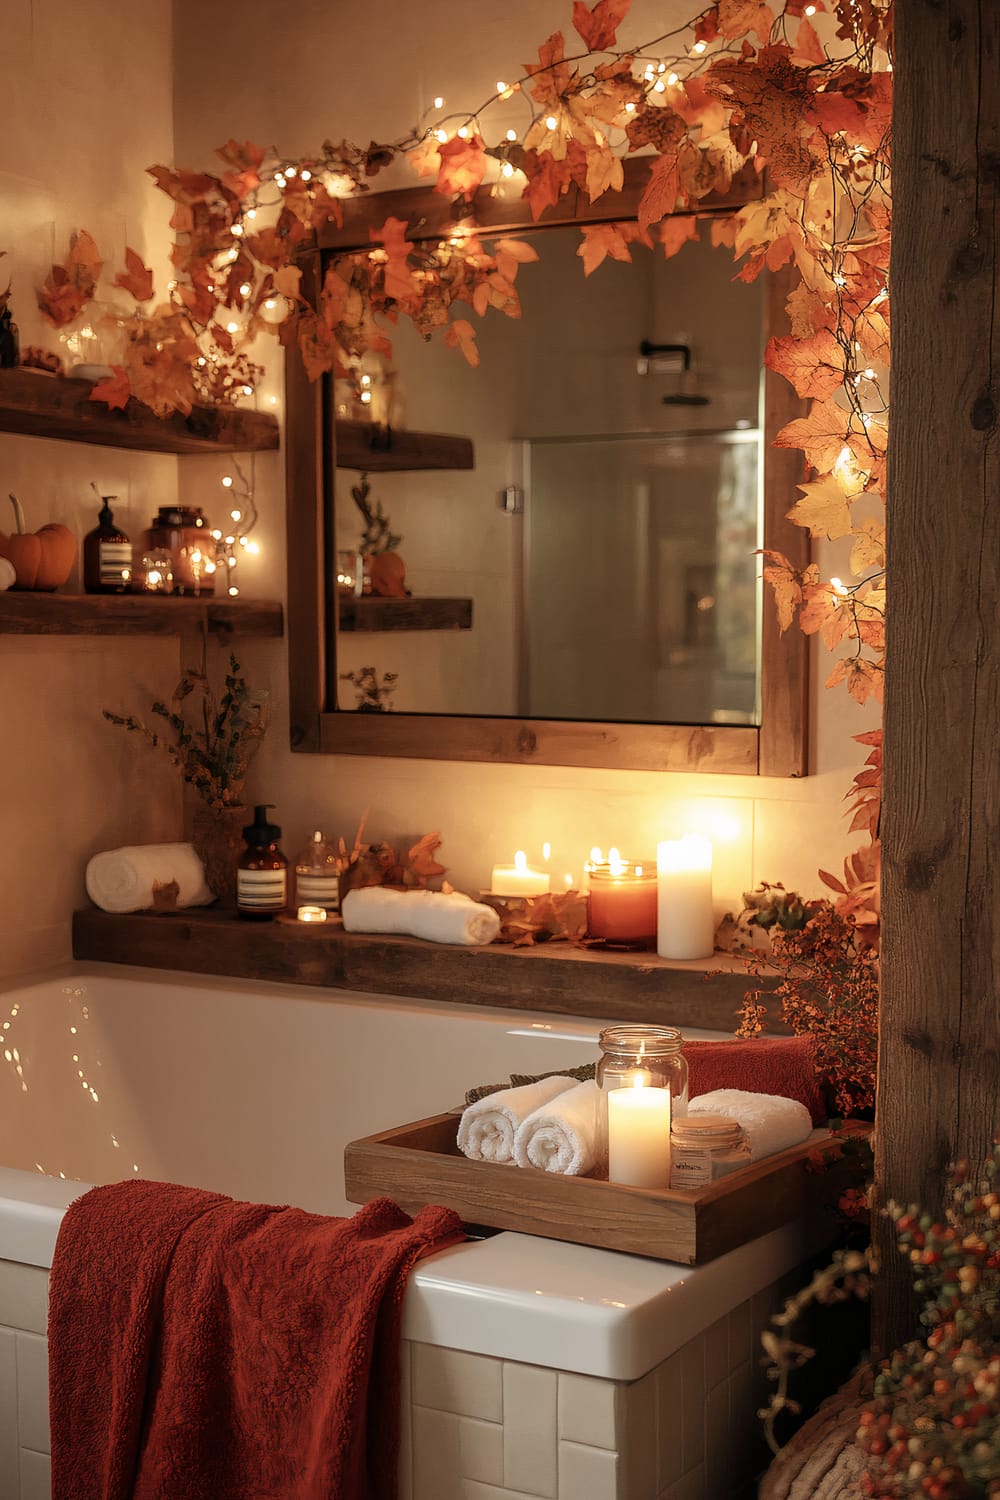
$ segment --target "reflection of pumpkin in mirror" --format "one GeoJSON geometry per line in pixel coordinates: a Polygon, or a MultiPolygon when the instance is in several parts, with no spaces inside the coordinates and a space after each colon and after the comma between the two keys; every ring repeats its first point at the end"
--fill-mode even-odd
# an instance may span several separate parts
{"type": "Polygon", "coordinates": [[[73,566],[77,550],[76,538],[66,526],[49,522],[33,534],[26,531],[23,511],[17,499],[12,493],[9,498],[14,509],[15,531],[9,535],[0,532],[0,556],[10,562],[15,572],[15,582],[11,585],[14,589],[51,591],[66,583],[73,566]]]}
{"type": "Polygon", "coordinates": [[[404,583],[406,571],[405,561],[397,552],[390,550],[365,557],[365,570],[370,578],[372,594],[382,597],[406,598],[408,594],[404,583]]]}

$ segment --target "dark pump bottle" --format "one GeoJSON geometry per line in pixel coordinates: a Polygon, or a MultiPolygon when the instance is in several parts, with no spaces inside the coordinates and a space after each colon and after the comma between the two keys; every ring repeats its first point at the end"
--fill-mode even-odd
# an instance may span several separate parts
{"type": "Polygon", "coordinates": [[[287,909],[288,861],[278,846],[282,828],[267,821],[267,814],[270,804],[255,805],[254,822],[242,830],[246,848],[239,860],[237,875],[237,912],[239,917],[251,920],[268,920],[287,909]]]}
{"type": "Polygon", "coordinates": [[[117,496],[101,496],[102,504],[98,519],[98,526],[83,539],[83,555],[84,587],[87,593],[124,593],[130,588],[132,568],[132,550],[128,536],[115,525],[110,503],[117,496]]]}

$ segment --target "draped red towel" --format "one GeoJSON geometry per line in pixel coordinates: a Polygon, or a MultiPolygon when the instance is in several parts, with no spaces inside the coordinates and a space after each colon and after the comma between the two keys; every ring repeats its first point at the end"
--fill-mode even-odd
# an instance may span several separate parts
{"type": "Polygon", "coordinates": [[[809,1110],[814,1125],[825,1124],[830,1112],[824,1100],[815,1068],[815,1042],[810,1035],[784,1038],[740,1039],[722,1042],[685,1039],[683,1052],[689,1067],[689,1098],[722,1088],[777,1095],[798,1100],[809,1110]]]}
{"type": "Polygon", "coordinates": [[[59,1235],[51,1275],[49,1320],[52,1500],[395,1500],[399,1431],[399,1365],[402,1300],[408,1272],[419,1258],[465,1238],[458,1216],[443,1207],[426,1207],[412,1220],[387,1198],[371,1202],[350,1219],[333,1219],[292,1208],[243,1203],[198,1189],[136,1180],[90,1190],[67,1210],[59,1235]]]}

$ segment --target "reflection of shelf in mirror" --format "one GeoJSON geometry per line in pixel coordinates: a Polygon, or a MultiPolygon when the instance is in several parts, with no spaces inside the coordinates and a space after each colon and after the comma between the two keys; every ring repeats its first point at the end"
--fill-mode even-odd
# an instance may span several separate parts
{"type": "Polygon", "coordinates": [[[24,367],[0,371],[0,431],[136,450],[181,454],[278,449],[279,431],[275,415],[237,408],[195,406],[187,417],[177,412],[163,419],[132,397],[123,412],[90,400],[95,382],[47,375],[24,367]]]}
{"type": "Polygon", "coordinates": [[[367,596],[359,598],[347,595],[339,598],[339,628],[341,632],[417,631],[432,630],[466,630],[472,627],[473,602],[471,598],[441,598],[431,597],[398,599],[367,596]]]}
{"type": "Polygon", "coordinates": [[[472,469],[474,465],[474,451],[472,441],[467,437],[392,429],[361,421],[337,420],[335,427],[336,467],[378,472],[430,469],[472,469]]]}

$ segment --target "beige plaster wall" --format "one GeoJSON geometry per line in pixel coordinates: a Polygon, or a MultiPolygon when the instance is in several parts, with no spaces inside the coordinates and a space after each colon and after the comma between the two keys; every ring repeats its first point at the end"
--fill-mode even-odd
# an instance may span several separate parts
{"type": "MultiPolygon", "coordinates": [[[[521,847],[535,853],[548,838],[559,871],[575,871],[594,842],[648,855],[657,839],[694,826],[716,835],[716,894],[720,907],[731,903],[751,880],[778,879],[818,894],[817,865],[836,868],[851,845],[842,816],[844,792],[861,757],[849,737],[869,727],[873,719],[842,695],[813,690],[812,776],[800,782],[755,779],[497,766],[374,758],[292,756],[287,746],[283,644],[248,647],[244,659],[271,682],[277,714],[254,778],[259,794],[276,803],[290,854],[314,825],[349,835],[367,808],[371,832],[391,837],[437,828],[444,837],[442,855],[455,882],[473,890],[487,883],[491,864],[521,847]]],[[[309,0],[277,14],[266,0],[246,0],[237,26],[225,8],[195,0],[175,3],[175,109],[177,162],[196,168],[210,161],[212,148],[231,136],[253,139],[291,153],[315,149],[324,138],[389,139],[409,129],[439,93],[450,107],[477,106],[527,59],[551,30],[567,25],[571,7],[560,0],[508,0],[502,8],[457,9],[447,0],[348,8],[309,0]]],[[[256,568],[258,593],[283,587],[283,499],[276,465],[273,488],[261,486],[261,555],[256,568]]],[[[624,40],[649,39],[687,16],[684,6],[636,0],[624,40]]],[[[813,674],[820,684],[831,668],[824,652],[813,674]]],[[[525,103],[514,101],[505,107],[524,116],[525,103]]]]}
{"type": "MultiPolygon", "coordinates": [[[[172,156],[171,15],[169,0],[149,0],[140,7],[117,0],[6,0],[3,10],[4,92],[0,154],[0,286],[10,280],[22,342],[57,347],[55,332],[44,326],[34,307],[34,292],[52,259],[65,256],[70,231],[86,226],[109,258],[121,261],[126,240],[162,273],[169,243],[165,217],[144,168],[172,156]]],[[[69,956],[69,913],[83,902],[83,872],[90,853],[125,843],[176,837],[181,825],[177,779],[151,755],[101,718],[102,707],[135,712],[173,687],[180,653],[175,640],[0,636],[0,814],[4,822],[5,856],[0,883],[0,977],[44,966],[69,956]]],[[[0,434],[0,528],[8,530],[7,491],[19,494],[33,530],[50,519],[69,525],[80,537],[95,524],[97,506],[89,482],[119,497],[115,516],[130,536],[147,523],[158,505],[175,496],[177,466],[174,459],[0,434]]]]}

